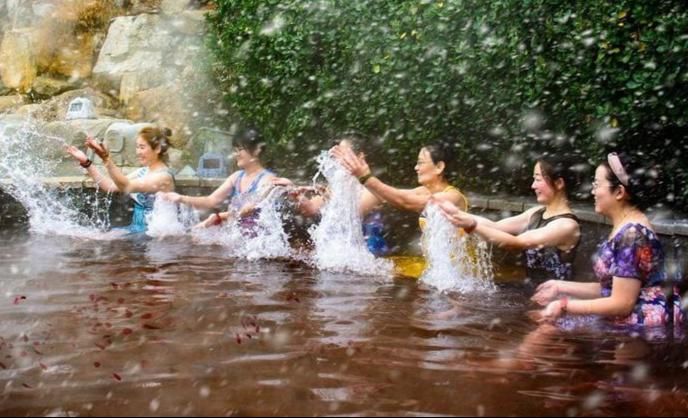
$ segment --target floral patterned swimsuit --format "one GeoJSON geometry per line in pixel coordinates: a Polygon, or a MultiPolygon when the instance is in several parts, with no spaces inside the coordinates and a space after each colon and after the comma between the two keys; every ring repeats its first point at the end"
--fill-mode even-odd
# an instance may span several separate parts
{"type": "MultiPolygon", "coordinates": [[[[573,275],[573,264],[580,241],[580,237],[575,245],[570,251],[563,251],[556,247],[551,246],[538,248],[532,248],[524,250],[525,265],[528,278],[536,283],[541,283],[549,279],[566,280],[571,280],[573,275]]],[[[546,209],[545,207],[533,213],[529,221],[526,231],[538,229],[558,219],[571,219],[580,225],[579,219],[573,213],[567,213],[550,217],[545,219],[543,216],[546,209]]]]}
{"type": "Polygon", "coordinates": [[[640,294],[633,310],[629,316],[617,318],[615,322],[619,324],[630,324],[652,326],[683,323],[683,315],[680,308],[680,300],[675,289],[670,289],[669,296],[665,294],[666,275],[664,269],[664,254],[661,243],[654,232],[641,224],[637,223],[627,223],[612,238],[601,243],[593,257],[593,270],[601,285],[601,297],[610,297],[612,292],[613,277],[622,278],[629,280],[637,279],[641,282],[640,294]]]}

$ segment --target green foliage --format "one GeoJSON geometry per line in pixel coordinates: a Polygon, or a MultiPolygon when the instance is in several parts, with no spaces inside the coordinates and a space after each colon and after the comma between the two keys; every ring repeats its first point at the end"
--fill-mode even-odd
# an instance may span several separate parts
{"type": "Polygon", "coordinates": [[[688,5],[684,2],[649,2],[642,0],[619,0],[615,2],[563,2],[552,0],[498,0],[490,2],[474,0],[316,0],[217,0],[217,8],[210,18],[209,44],[215,56],[214,70],[228,104],[242,116],[258,125],[281,153],[289,150],[298,164],[326,146],[326,140],[337,132],[354,128],[378,139],[378,158],[373,165],[413,178],[412,165],[421,144],[447,138],[457,146],[457,185],[478,192],[527,191],[535,150],[567,143],[596,163],[608,148],[640,150],[670,168],[678,205],[688,203],[688,169],[684,157],[688,151],[688,53],[688,5]],[[660,138],[661,145],[650,142],[649,137],[660,138]]]}

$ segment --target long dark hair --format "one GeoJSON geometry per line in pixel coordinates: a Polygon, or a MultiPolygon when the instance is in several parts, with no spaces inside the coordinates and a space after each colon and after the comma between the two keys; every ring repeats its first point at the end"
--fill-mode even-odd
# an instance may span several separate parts
{"type": "Polygon", "coordinates": [[[584,167],[583,163],[577,158],[569,154],[543,154],[538,157],[536,161],[539,165],[544,179],[550,187],[554,187],[555,180],[563,180],[565,193],[567,197],[571,197],[572,193],[581,185],[581,172],[584,167]]]}
{"type": "Polygon", "coordinates": [[[345,140],[351,144],[352,149],[356,152],[366,152],[368,146],[370,142],[370,138],[358,131],[354,130],[348,130],[335,135],[330,141],[330,145],[333,146],[339,145],[341,141],[345,140]]]}

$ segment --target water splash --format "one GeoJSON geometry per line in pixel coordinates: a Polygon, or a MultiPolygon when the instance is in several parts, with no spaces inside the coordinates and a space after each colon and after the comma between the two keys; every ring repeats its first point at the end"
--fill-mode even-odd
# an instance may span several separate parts
{"type": "Polygon", "coordinates": [[[55,176],[57,164],[54,155],[55,149],[46,145],[46,139],[56,142],[55,146],[60,147],[66,142],[61,138],[43,136],[31,121],[27,120],[20,124],[4,124],[0,121],[0,177],[8,181],[1,186],[28,211],[31,232],[35,233],[64,235],[94,238],[110,227],[108,212],[112,197],[108,195],[103,202],[96,194],[81,201],[82,194],[78,195],[79,200],[55,188],[48,187],[43,178],[55,176]],[[88,204],[92,215],[84,214],[79,208],[88,204]]]}
{"type": "Polygon", "coordinates": [[[318,269],[340,272],[351,272],[368,275],[390,275],[393,270],[393,265],[389,260],[377,259],[368,251],[363,234],[361,217],[359,211],[359,202],[362,191],[362,187],[354,176],[349,173],[325,151],[317,159],[320,171],[329,183],[329,199],[321,210],[321,223],[310,228],[309,232],[315,245],[313,260],[318,269]]]}
{"type": "Polygon", "coordinates": [[[494,283],[494,274],[491,262],[491,252],[487,243],[473,235],[458,233],[457,229],[446,220],[437,206],[430,204],[426,207],[427,225],[423,235],[423,251],[428,265],[419,280],[441,291],[457,291],[461,293],[484,292],[492,292],[496,290],[494,283]]]}
{"type": "Polygon", "coordinates": [[[193,239],[200,243],[221,245],[227,248],[231,255],[251,260],[287,257],[291,255],[288,236],[284,229],[282,219],[282,203],[284,199],[285,188],[280,187],[274,187],[267,193],[263,199],[256,203],[256,207],[259,211],[259,215],[255,216],[255,222],[249,227],[243,226],[241,220],[234,218],[230,221],[223,223],[220,227],[198,228],[192,230],[193,239]]]}
{"type": "Polygon", "coordinates": [[[199,222],[198,215],[191,208],[185,205],[181,205],[161,199],[156,199],[154,205],[152,212],[146,216],[148,227],[146,233],[149,237],[160,238],[185,235],[191,227],[199,222]]]}

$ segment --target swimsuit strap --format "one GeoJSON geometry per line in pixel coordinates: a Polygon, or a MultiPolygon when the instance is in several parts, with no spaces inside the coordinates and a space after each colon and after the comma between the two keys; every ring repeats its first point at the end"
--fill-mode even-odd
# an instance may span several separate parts
{"type": "Polygon", "coordinates": [[[448,185],[442,192],[444,193],[448,192],[453,191],[457,192],[463,199],[466,203],[466,207],[460,209],[464,211],[467,211],[469,205],[467,197],[460,191],[460,189],[452,185],[448,185]]]}
{"type": "Polygon", "coordinates": [[[254,179],[249,188],[246,192],[251,193],[255,191],[263,176],[267,174],[269,174],[269,170],[265,169],[263,169],[258,176],[254,179]]]}
{"type": "Polygon", "coordinates": [[[232,197],[240,193],[240,192],[239,188],[244,175],[245,175],[245,171],[244,170],[240,170],[238,175],[234,183],[230,197],[232,197]]]}

